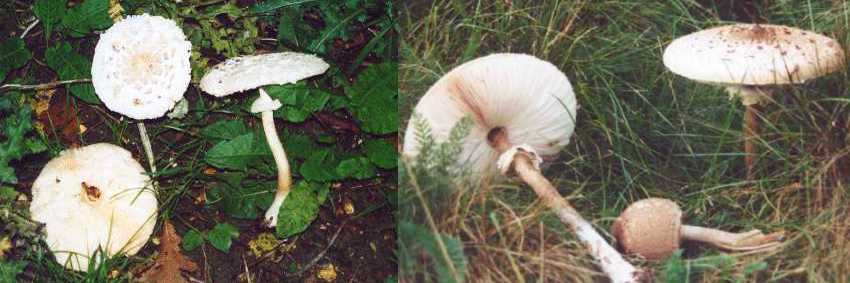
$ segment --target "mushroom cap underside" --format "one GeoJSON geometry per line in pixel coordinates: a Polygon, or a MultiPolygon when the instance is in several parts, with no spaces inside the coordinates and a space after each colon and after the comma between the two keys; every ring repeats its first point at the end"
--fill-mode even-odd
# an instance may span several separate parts
{"type": "Polygon", "coordinates": [[[575,126],[577,103],[569,80],[556,66],[530,55],[502,53],[478,58],[456,67],[437,81],[419,101],[408,124],[404,141],[403,152],[406,157],[413,158],[419,154],[421,147],[416,124],[426,124],[435,142],[442,143],[448,140],[453,128],[463,120],[470,121],[469,133],[461,142],[461,151],[456,160],[476,172],[491,174],[497,173],[495,166],[499,153],[491,144],[494,132],[504,133],[503,137],[510,146],[528,144],[542,156],[556,155],[568,142],[575,126]]]}
{"type": "Polygon", "coordinates": [[[282,52],[257,55],[251,55],[231,58],[216,65],[204,75],[200,82],[200,89],[216,97],[226,96],[235,93],[268,85],[280,85],[294,83],[303,79],[322,74],[329,68],[329,64],[315,55],[292,52],[282,52]]]}

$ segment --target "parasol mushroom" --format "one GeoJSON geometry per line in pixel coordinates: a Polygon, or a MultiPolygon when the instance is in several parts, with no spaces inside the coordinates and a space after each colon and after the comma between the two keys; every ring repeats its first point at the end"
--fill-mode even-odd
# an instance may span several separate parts
{"type": "Polygon", "coordinates": [[[783,232],[778,232],[765,235],[758,229],[742,233],[732,233],[714,229],[681,224],[682,211],[675,202],[660,198],[650,198],[637,201],[625,209],[612,226],[612,231],[625,253],[638,255],[650,260],[664,260],[678,250],[681,240],[687,240],[703,242],[725,250],[736,251],[764,251],[779,246],[783,238],[783,232]]]}
{"type": "Polygon", "coordinates": [[[157,16],[143,14],[128,17],[116,23],[102,34],[96,46],[91,70],[94,89],[100,99],[108,109],[139,121],[138,126],[143,145],[152,173],[156,173],[152,149],[143,120],[162,117],[165,113],[173,108],[178,101],[182,99],[191,79],[189,63],[191,44],[174,21],[157,16]]]}
{"type": "MultiPolygon", "coordinates": [[[[215,66],[201,79],[200,86],[202,90],[215,96],[220,97],[247,90],[269,85],[279,85],[297,82],[299,80],[318,75],[324,73],[330,66],[320,58],[313,55],[290,52],[283,52],[231,58],[215,66]]],[[[273,111],[281,107],[281,103],[277,100],[272,100],[264,90],[260,89],[260,96],[251,106],[251,113],[261,113],[263,127],[267,142],[272,152],[278,171],[278,182],[274,200],[265,214],[264,221],[268,227],[275,227],[280,208],[289,192],[292,181],[289,163],[282,145],[276,131],[273,118],[273,111]]]]}
{"type": "Polygon", "coordinates": [[[33,184],[30,211],[34,220],[45,224],[46,242],[55,255],[57,262],[68,268],[79,271],[85,271],[91,260],[98,262],[100,258],[92,259],[97,249],[101,249],[103,255],[110,256],[121,254],[133,255],[138,252],[147,241],[153,231],[157,214],[157,200],[153,190],[145,189],[151,182],[144,169],[132,156],[130,152],[116,145],[100,143],[73,149],[66,150],[46,164],[33,184]]]}
{"type": "Polygon", "coordinates": [[[663,58],[664,65],[672,72],[695,81],[723,86],[731,97],[739,97],[746,108],[744,133],[747,173],[748,180],[755,179],[754,171],[757,158],[756,140],[758,139],[758,122],[759,104],[769,99],[772,92],[778,85],[799,84],[835,71],[842,69],[844,64],[844,53],[840,45],[836,40],[813,32],[779,25],[745,24],[734,24],[707,29],[678,38],[669,44],[664,51],[663,58]]]}
{"type": "MultiPolygon", "coordinates": [[[[462,165],[467,165],[480,176],[488,176],[500,172],[504,174],[513,171],[534,190],[546,205],[556,213],[560,220],[570,227],[613,282],[634,282],[638,280],[638,271],[630,264],[584,219],[540,172],[539,167],[543,156],[552,156],[558,153],[569,141],[574,129],[577,104],[571,85],[566,76],[553,65],[530,55],[518,54],[492,54],[463,64],[455,68],[438,80],[420,100],[414,109],[414,114],[429,125],[435,142],[446,142],[452,128],[466,117],[471,117],[472,125],[468,136],[461,141],[461,152],[457,159],[462,165]]],[[[403,155],[412,161],[419,154],[422,146],[414,133],[414,124],[412,120],[408,125],[403,148],[403,155]]]]}

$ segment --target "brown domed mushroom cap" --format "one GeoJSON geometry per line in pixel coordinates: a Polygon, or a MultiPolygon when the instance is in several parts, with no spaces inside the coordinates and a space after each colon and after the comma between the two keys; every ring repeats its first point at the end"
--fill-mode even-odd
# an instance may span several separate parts
{"type": "Polygon", "coordinates": [[[649,260],[660,260],[668,257],[679,248],[681,237],[681,219],[682,213],[678,205],[674,202],[666,199],[656,198],[650,198],[635,202],[628,207],[612,225],[612,232],[617,239],[624,253],[639,255],[649,260]]]}
{"type": "Polygon", "coordinates": [[[800,83],[841,69],[844,64],[844,53],[841,46],[836,40],[818,33],[780,25],[754,24],[736,24],[707,29],[678,38],[669,44],[665,49],[663,56],[664,65],[673,72],[693,80],[710,83],[738,85],[771,85],[800,83]]]}

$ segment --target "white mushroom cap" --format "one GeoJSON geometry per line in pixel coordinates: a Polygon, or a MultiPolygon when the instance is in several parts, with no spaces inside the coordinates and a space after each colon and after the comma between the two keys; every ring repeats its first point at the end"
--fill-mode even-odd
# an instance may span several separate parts
{"type": "Polygon", "coordinates": [[[161,17],[144,14],[129,17],[115,24],[102,34],[96,46],[92,66],[92,83],[99,98],[111,110],[135,119],[149,119],[161,117],[181,99],[189,84],[191,78],[190,57],[191,44],[174,21],[161,17]]]}
{"type": "Polygon", "coordinates": [[[801,83],[840,69],[844,63],[844,53],[839,43],[833,39],[816,33],[786,26],[774,25],[734,24],[700,31],[678,38],[666,47],[663,57],[664,65],[675,73],[693,80],[709,83],[732,85],[767,85],[801,83]]]}
{"type": "MultiPolygon", "coordinates": [[[[446,142],[453,127],[465,117],[470,117],[473,123],[468,136],[462,142],[462,151],[458,158],[459,162],[480,173],[492,174],[497,173],[495,163],[500,153],[488,143],[500,129],[510,146],[526,144],[543,157],[556,154],[568,143],[575,126],[577,102],[570,83],[566,76],[552,64],[529,55],[504,53],[486,56],[465,63],[455,68],[438,80],[419,101],[414,110],[414,115],[422,118],[427,123],[436,142],[446,142]]],[[[412,117],[407,127],[402,154],[413,159],[418,155],[421,147],[415,131],[416,118],[412,117]]]]}
{"type": "Polygon", "coordinates": [[[648,260],[663,260],[673,254],[679,247],[682,236],[681,231],[682,224],[681,222],[682,212],[677,204],[670,200],[659,198],[649,198],[635,202],[625,209],[612,225],[612,232],[625,253],[639,255],[648,260]]]}
{"type": "Polygon", "coordinates": [[[46,164],[32,186],[33,197],[30,209],[33,220],[46,224],[46,241],[59,263],[77,271],[85,271],[94,252],[100,247],[105,254],[111,256],[121,253],[133,255],[145,244],[152,232],[156,221],[157,211],[157,202],[154,192],[149,189],[150,180],[142,166],[132,157],[130,152],[113,144],[99,143],[75,149],[66,150],[46,164]]]}
{"type": "Polygon", "coordinates": [[[267,85],[279,85],[297,82],[297,81],[324,73],[330,67],[327,63],[315,55],[291,52],[283,52],[258,55],[253,55],[231,58],[215,66],[201,79],[200,88],[204,91],[216,97],[226,96],[234,93],[256,88],[267,85]]]}

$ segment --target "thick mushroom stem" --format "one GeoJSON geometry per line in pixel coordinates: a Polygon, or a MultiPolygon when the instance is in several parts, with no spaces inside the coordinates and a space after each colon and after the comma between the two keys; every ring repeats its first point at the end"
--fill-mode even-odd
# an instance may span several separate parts
{"type": "Polygon", "coordinates": [[[681,231],[683,239],[707,243],[722,249],[733,251],[760,251],[770,249],[779,245],[784,238],[784,232],[777,232],[765,235],[758,229],[742,233],[732,233],[715,229],[687,225],[683,225],[681,231]]]}
{"type": "Polygon", "coordinates": [[[756,180],[755,172],[756,164],[758,161],[758,149],[757,144],[759,137],[759,124],[758,122],[759,108],[758,104],[767,99],[771,92],[768,88],[752,86],[727,86],[726,89],[731,98],[737,96],[741,98],[742,103],[746,108],[744,116],[744,125],[743,129],[744,135],[745,159],[747,174],[747,180],[756,180]]]}
{"type": "Polygon", "coordinates": [[[289,192],[292,181],[290,170],[290,166],[283,147],[277,134],[276,129],[274,124],[273,111],[279,108],[282,104],[277,100],[272,100],[263,89],[259,89],[260,97],[254,101],[251,107],[251,112],[255,113],[260,112],[263,127],[267,142],[272,152],[277,168],[278,178],[277,189],[274,200],[268,209],[265,214],[265,225],[272,227],[276,226],[278,214],[281,207],[289,192]]]}
{"type": "MultiPolygon", "coordinates": [[[[581,242],[586,245],[589,252],[597,261],[604,273],[608,275],[611,281],[616,283],[625,282],[640,282],[641,272],[624,259],[620,253],[615,249],[593,228],[592,224],[583,218],[542,174],[532,161],[528,153],[521,150],[513,158],[511,167],[523,181],[529,185],[542,200],[544,204],[555,212],[559,219],[574,231],[581,242]]],[[[505,141],[495,143],[495,147],[501,154],[509,150],[505,141]]]]}

